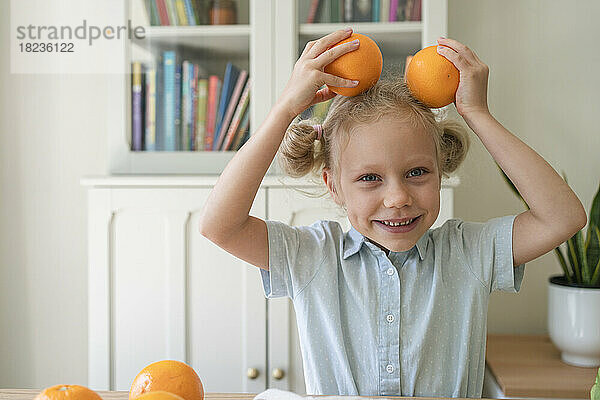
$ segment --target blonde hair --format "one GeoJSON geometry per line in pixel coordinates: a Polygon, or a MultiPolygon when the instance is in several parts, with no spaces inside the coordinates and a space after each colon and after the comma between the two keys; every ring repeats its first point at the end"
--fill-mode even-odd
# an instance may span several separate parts
{"type": "Polygon", "coordinates": [[[441,176],[447,177],[458,168],[466,156],[470,143],[468,132],[459,122],[443,118],[439,122],[432,110],[415,98],[411,93],[402,76],[392,76],[387,78],[382,78],[369,90],[354,97],[336,96],[332,102],[326,117],[322,123],[322,135],[318,141],[318,130],[312,126],[320,122],[312,119],[298,121],[290,125],[286,132],[279,150],[278,161],[283,170],[292,177],[302,177],[312,172],[319,176],[324,167],[330,169],[336,174],[340,152],[351,134],[353,126],[373,122],[386,115],[393,115],[415,127],[421,126],[427,132],[432,135],[435,145],[439,171],[441,176]]]}

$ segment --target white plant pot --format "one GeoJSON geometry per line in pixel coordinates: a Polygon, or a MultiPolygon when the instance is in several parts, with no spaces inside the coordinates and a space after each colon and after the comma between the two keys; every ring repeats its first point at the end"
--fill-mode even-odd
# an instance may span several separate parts
{"type": "Polygon", "coordinates": [[[548,321],[549,335],[552,341],[561,352],[561,358],[565,363],[582,367],[600,367],[600,288],[586,288],[569,285],[562,276],[554,276],[549,278],[548,303],[548,321]]]}

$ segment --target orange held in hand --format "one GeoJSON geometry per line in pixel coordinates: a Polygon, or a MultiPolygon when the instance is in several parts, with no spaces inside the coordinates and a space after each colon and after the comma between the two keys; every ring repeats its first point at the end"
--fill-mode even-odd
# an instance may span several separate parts
{"type": "Polygon", "coordinates": [[[35,397],[35,400],[102,400],[100,396],[94,391],[86,387],[78,385],[54,385],[56,386],[49,387],[45,389],[35,397]]]}
{"type": "MultiPolygon", "coordinates": [[[[143,394],[148,392],[165,391],[181,397],[185,400],[203,400],[204,396],[203,384],[193,368],[182,362],[171,360],[163,360],[151,364],[142,369],[135,378],[131,386],[129,393],[129,400],[138,399],[143,394]]],[[[160,399],[149,399],[152,400],[162,400],[160,399]]]]}
{"type": "Polygon", "coordinates": [[[383,59],[381,51],[375,41],[365,35],[354,33],[349,37],[336,44],[335,46],[358,39],[360,42],[358,49],[349,52],[339,57],[325,67],[324,72],[338,76],[347,79],[358,80],[359,84],[354,87],[336,87],[327,85],[331,91],[344,96],[355,96],[365,91],[374,85],[379,79],[382,71],[383,63],[383,59]]]}
{"type": "Polygon", "coordinates": [[[430,108],[438,108],[443,107],[455,101],[455,97],[459,82],[459,72],[455,65],[437,52],[437,46],[433,45],[425,48],[416,53],[412,58],[408,65],[406,72],[406,79],[409,89],[415,97],[430,108]]]}

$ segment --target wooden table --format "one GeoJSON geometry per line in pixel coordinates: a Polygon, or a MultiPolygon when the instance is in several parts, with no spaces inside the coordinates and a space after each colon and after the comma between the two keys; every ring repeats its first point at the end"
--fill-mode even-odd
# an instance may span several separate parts
{"type": "Polygon", "coordinates": [[[585,368],[572,366],[562,362],[559,351],[547,335],[509,335],[487,334],[486,364],[491,371],[506,397],[527,397],[589,399],[591,387],[594,383],[598,368],[585,368]]]}
{"type": "MultiPolygon", "coordinates": [[[[33,389],[0,389],[0,400],[32,400],[41,391],[33,389]]],[[[205,393],[204,400],[252,400],[257,394],[245,393],[205,393]]],[[[355,399],[375,399],[379,400],[386,399],[416,399],[420,400],[433,399],[444,399],[442,398],[429,398],[419,397],[421,398],[392,396],[380,397],[376,396],[372,397],[346,396],[310,396],[313,397],[323,397],[323,400],[329,398],[344,399],[348,400],[355,399]]],[[[96,391],[104,400],[128,400],[128,391],[96,391]]]]}

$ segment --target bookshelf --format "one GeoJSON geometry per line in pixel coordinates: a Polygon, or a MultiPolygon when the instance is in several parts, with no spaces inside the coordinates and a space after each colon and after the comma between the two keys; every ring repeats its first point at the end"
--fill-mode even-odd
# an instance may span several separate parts
{"type": "MultiPolygon", "coordinates": [[[[148,0],[127,0],[119,12],[122,20],[145,28],[145,37],[124,44],[120,57],[125,71],[131,71],[132,60],[142,62],[155,58],[166,50],[176,50],[180,59],[198,60],[203,74],[219,75],[222,81],[228,61],[247,71],[251,80],[249,106],[250,134],[258,127],[287,83],[295,62],[307,42],[349,25],[357,32],[368,35],[378,42],[384,56],[384,68],[403,68],[405,57],[428,45],[434,44],[437,37],[447,34],[447,0],[421,0],[421,21],[373,22],[324,22],[306,23],[306,15],[313,0],[236,0],[237,25],[152,26],[145,9],[148,0]]],[[[235,151],[132,151],[132,73],[126,73],[115,77],[111,82],[115,96],[107,101],[109,133],[109,174],[136,174],[218,175],[235,154],[235,151]]],[[[274,164],[268,174],[279,174],[278,167],[274,164]]],[[[327,4],[334,0],[320,0],[327,4]]]]}

